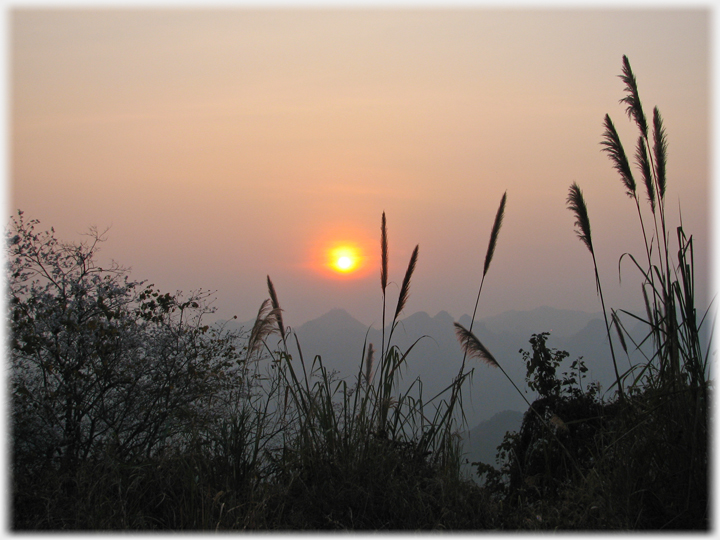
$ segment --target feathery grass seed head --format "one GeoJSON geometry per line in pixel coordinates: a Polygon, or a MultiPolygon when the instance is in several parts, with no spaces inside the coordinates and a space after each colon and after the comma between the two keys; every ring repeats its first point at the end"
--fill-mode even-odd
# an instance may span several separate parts
{"type": "Polygon", "coordinates": [[[485,259],[484,266],[483,277],[487,272],[492,260],[503,219],[507,195],[505,191],[497,211],[488,246],[485,259]]]}
{"type": "Polygon", "coordinates": [[[276,330],[275,325],[277,321],[277,316],[281,311],[277,308],[271,308],[271,299],[266,299],[262,304],[259,310],[248,340],[247,349],[247,358],[259,350],[265,338],[271,334],[276,330]]]}
{"type": "Polygon", "coordinates": [[[657,170],[658,196],[664,200],[666,184],[667,141],[662,118],[658,109],[655,106],[653,115],[654,133],[654,152],[657,170]]]}
{"type": "Polygon", "coordinates": [[[634,119],[643,136],[647,138],[647,123],[639,96],[637,84],[635,77],[630,66],[628,58],[624,54],[623,59],[623,72],[620,76],[621,80],[625,83],[625,88],[627,95],[619,102],[627,104],[626,110],[628,117],[634,119]]]}
{"type": "Polygon", "coordinates": [[[594,254],[592,243],[590,224],[586,205],[581,191],[577,183],[573,183],[570,188],[567,200],[568,207],[575,215],[576,219],[575,224],[578,229],[576,232],[578,236],[587,247],[592,254],[594,254]]]}
{"type": "Polygon", "coordinates": [[[615,169],[618,171],[625,186],[627,195],[633,199],[636,195],[636,183],[633,177],[630,165],[616,129],[610,117],[606,114],[604,122],[605,130],[601,143],[603,150],[608,153],[615,169]]]}
{"type": "Polygon", "coordinates": [[[611,315],[612,325],[614,325],[621,345],[625,353],[628,354],[628,350],[626,342],[624,336],[623,332],[623,328],[620,321],[616,311],[613,309],[611,309],[611,315]]]}
{"type": "Polygon", "coordinates": [[[371,377],[374,358],[374,347],[372,343],[370,343],[368,349],[366,357],[365,366],[365,380],[368,387],[370,384],[371,377]]]}
{"type": "Polygon", "coordinates": [[[494,367],[499,367],[499,365],[492,355],[479,340],[475,335],[460,324],[456,322],[454,324],[457,338],[465,354],[478,359],[494,367]]]}
{"type": "Polygon", "coordinates": [[[647,194],[651,207],[651,211],[655,214],[655,193],[650,163],[645,142],[643,137],[639,135],[638,140],[636,154],[636,161],[642,172],[644,182],[647,194]]]}
{"type": "Polygon", "coordinates": [[[416,245],[411,256],[410,260],[400,291],[395,314],[395,320],[405,307],[409,294],[410,281],[416,265],[418,255],[419,245],[416,245]]]}
{"type": "Polygon", "coordinates": [[[276,316],[279,330],[282,338],[285,339],[285,332],[284,323],[282,317],[281,311],[273,283],[268,274],[267,281],[270,297],[274,310],[276,310],[277,314],[276,316]]]}
{"type": "Polygon", "coordinates": [[[381,285],[383,293],[385,292],[387,284],[388,272],[388,250],[387,233],[385,211],[382,215],[381,234],[381,285]]]}

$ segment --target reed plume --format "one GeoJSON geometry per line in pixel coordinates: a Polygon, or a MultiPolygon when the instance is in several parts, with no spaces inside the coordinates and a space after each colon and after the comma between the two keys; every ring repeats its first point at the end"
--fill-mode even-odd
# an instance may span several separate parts
{"type": "Polygon", "coordinates": [[[454,323],[456,335],[464,352],[467,356],[476,358],[484,362],[488,365],[494,367],[499,367],[498,363],[494,357],[471,331],[466,329],[460,324],[456,322],[454,323]]]}
{"type": "Polygon", "coordinates": [[[615,327],[621,345],[626,355],[628,354],[628,348],[624,336],[623,331],[623,327],[619,318],[616,311],[611,308],[611,317],[612,323],[615,327]]]}
{"type": "Polygon", "coordinates": [[[492,228],[488,246],[484,263],[483,278],[488,270],[493,257],[497,242],[497,241],[504,216],[505,207],[507,196],[507,192],[505,192],[502,197],[501,202],[498,208],[493,226],[492,228]]]}
{"type": "Polygon", "coordinates": [[[667,139],[661,115],[657,107],[655,107],[653,116],[654,134],[654,152],[656,167],[658,190],[658,194],[660,199],[664,200],[666,185],[666,172],[667,150],[667,139]]]}
{"type": "Polygon", "coordinates": [[[576,218],[575,225],[577,228],[576,232],[581,241],[585,244],[594,258],[594,252],[592,242],[590,223],[588,215],[587,208],[583,195],[577,183],[573,183],[570,188],[567,200],[568,208],[574,213],[576,218]]]}
{"type": "Polygon", "coordinates": [[[267,279],[268,288],[273,308],[277,312],[276,317],[278,327],[282,338],[284,343],[286,339],[285,333],[285,329],[281,311],[274,286],[268,274],[267,279]]]}
{"type": "Polygon", "coordinates": [[[368,386],[370,385],[372,370],[374,358],[374,348],[372,343],[370,343],[368,349],[366,357],[365,366],[365,379],[368,386]]]}
{"type": "MultiPolygon", "coordinates": [[[[649,261],[650,255],[648,244],[637,195],[637,188],[630,165],[619,136],[610,116],[606,113],[604,122],[605,130],[601,143],[603,151],[607,152],[613,164],[613,167],[617,170],[626,189],[626,194],[635,201],[641,225],[647,253],[649,261]]],[[[649,201],[654,215],[655,194],[649,161],[644,138],[640,135],[635,156],[642,173],[649,201]]]]}
{"type": "Polygon", "coordinates": [[[381,232],[381,288],[384,295],[387,286],[388,270],[388,244],[387,240],[386,217],[384,211],[382,215],[381,232]]]}
{"type": "Polygon", "coordinates": [[[503,220],[507,196],[507,192],[505,192],[502,197],[496,214],[489,241],[484,263],[483,272],[479,289],[477,296],[476,301],[471,320],[470,329],[471,331],[473,326],[485,277],[490,266],[493,257],[503,220]]]}
{"type": "Polygon", "coordinates": [[[626,96],[620,100],[620,103],[624,103],[627,105],[626,110],[628,117],[634,119],[643,136],[647,139],[647,131],[648,133],[647,123],[639,96],[637,84],[636,80],[629,63],[627,56],[623,55],[623,64],[622,75],[620,75],[621,80],[625,83],[626,96]]]}
{"type": "Polygon", "coordinates": [[[416,265],[418,255],[419,245],[416,245],[411,256],[408,267],[403,280],[398,300],[394,319],[395,321],[404,308],[409,296],[410,281],[416,265]]]}
{"type": "MultiPolygon", "coordinates": [[[[479,301],[485,278],[491,263],[493,257],[503,220],[507,197],[507,191],[503,195],[495,217],[487,249],[483,268],[483,272],[471,320],[469,331],[460,326],[464,332],[473,337],[472,330],[477,312],[479,301]]],[[[460,386],[459,384],[453,388],[448,411],[452,411],[457,400],[461,398],[460,391],[460,386]]],[[[456,381],[461,381],[464,376],[465,365],[469,350],[463,346],[463,357],[461,365],[456,381]]],[[[482,357],[487,361],[492,357],[479,341],[475,337],[475,342],[480,347],[477,351],[485,351],[486,356],[482,357]]],[[[466,344],[470,338],[466,336],[466,344]]],[[[461,332],[457,328],[455,332],[461,332]]],[[[496,362],[493,365],[499,366],[496,362]]],[[[461,338],[460,333],[457,338],[461,338]]]]}
{"type": "Polygon", "coordinates": [[[644,138],[639,135],[636,152],[636,161],[642,173],[643,179],[646,189],[648,200],[650,203],[652,213],[655,214],[655,192],[650,161],[648,156],[647,149],[644,138]]]}
{"type": "Polygon", "coordinates": [[[570,188],[567,200],[568,207],[575,215],[576,220],[575,224],[578,229],[576,232],[581,241],[586,245],[592,256],[596,282],[596,289],[601,301],[607,335],[612,357],[620,399],[624,401],[624,396],[621,381],[619,374],[608,320],[597,265],[596,259],[592,243],[590,224],[587,208],[583,195],[578,185],[574,182],[570,188]]]}
{"type": "Polygon", "coordinates": [[[388,246],[386,220],[385,212],[383,211],[382,215],[381,230],[381,278],[382,302],[382,330],[381,353],[381,358],[384,358],[385,336],[386,299],[386,292],[388,273],[388,246]]]}
{"type": "Polygon", "coordinates": [[[279,313],[279,309],[273,308],[270,299],[266,299],[262,303],[248,339],[246,359],[248,359],[260,349],[266,337],[274,332],[277,321],[277,316],[279,313]]]}
{"type": "Polygon", "coordinates": [[[618,171],[625,186],[627,195],[632,198],[636,197],[636,185],[629,162],[616,129],[610,117],[606,114],[604,122],[605,130],[601,144],[604,151],[608,153],[615,169],[618,171]]]}

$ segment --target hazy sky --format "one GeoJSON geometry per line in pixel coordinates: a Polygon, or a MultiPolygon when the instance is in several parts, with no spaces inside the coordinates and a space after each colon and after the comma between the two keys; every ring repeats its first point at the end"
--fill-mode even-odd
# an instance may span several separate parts
{"type": "Polygon", "coordinates": [[[667,206],[670,225],[677,226],[680,203],[685,229],[695,236],[699,281],[707,285],[710,179],[710,10],[631,10],[343,9],[106,10],[20,8],[9,12],[9,214],[21,209],[66,240],[79,240],[89,226],[111,227],[101,255],[132,268],[132,278],[149,280],[165,291],[216,289],[218,316],[251,319],[267,295],[265,276],[271,275],[289,325],[298,325],[339,306],[366,324],[380,323],[379,242],[382,211],[387,213],[390,253],[390,299],[393,303],[412,250],[419,243],[419,259],[406,312],[447,310],[455,319],[473,310],[492,222],[503,192],[508,194],[505,220],[480,303],[479,316],[542,306],[599,311],[590,254],[577,238],[566,202],[569,185],[577,180],[586,197],[606,300],[616,308],[637,308],[642,300],[632,267],[625,265],[622,285],[618,285],[618,259],[625,250],[643,255],[636,210],[601,147],[604,114],[610,113],[631,156],[638,136],[619,101],[624,95],[620,75],[623,53],[631,60],[647,115],[657,104],[665,120],[669,145],[667,206]],[[367,257],[360,271],[340,277],[325,267],[326,251],[338,242],[354,242],[367,257]]]}

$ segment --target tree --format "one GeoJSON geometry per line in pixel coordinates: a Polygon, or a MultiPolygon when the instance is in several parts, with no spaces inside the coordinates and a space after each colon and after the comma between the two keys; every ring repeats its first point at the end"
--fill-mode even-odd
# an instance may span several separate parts
{"type": "Polygon", "coordinates": [[[76,245],[57,241],[54,230],[36,232],[37,220],[26,221],[20,211],[6,232],[9,282],[7,286],[10,345],[13,452],[14,475],[27,474],[46,466],[72,471],[80,462],[110,455],[122,461],[151,456],[169,446],[181,447],[211,428],[216,421],[233,409],[247,386],[247,366],[242,359],[239,333],[203,323],[203,317],[213,312],[207,292],[163,294],[151,284],[130,279],[127,270],[114,262],[106,269],[97,265],[96,254],[105,236],[92,228],[86,241],[76,245]]]}

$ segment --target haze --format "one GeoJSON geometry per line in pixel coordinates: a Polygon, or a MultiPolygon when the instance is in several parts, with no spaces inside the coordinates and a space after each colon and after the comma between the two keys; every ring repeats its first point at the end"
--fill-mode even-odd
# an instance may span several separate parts
{"type": "Polygon", "coordinates": [[[493,219],[503,193],[508,195],[505,219],[480,302],[479,316],[546,306],[599,312],[591,257],[574,233],[574,218],[566,208],[567,187],[577,180],[586,197],[606,303],[617,308],[638,309],[642,299],[633,267],[624,264],[622,285],[618,283],[618,259],[623,252],[643,253],[636,212],[607,156],[601,150],[604,114],[610,114],[631,157],[637,134],[619,101],[624,95],[620,75],[623,54],[629,57],[647,114],[657,104],[664,118],[669,144],[667,207],[670,226],[677,226],[680,205],[684,228],[695,237],[695,260],[700,298],[709,296],[709,96],[710,10],[583,10],[395,9],[54,10],[33,8],[10,11],[10,191],[5,220],[19,208],[64,239],[78,241],[90,225],[110,229],[101,256],[132,268],[132,278],[149,280],[165,291],[216,290],[218,317],[250,320],[268,295],[264,279],[271,275],[288,325],[295,326],[340,307],[365,324],[379,327],[382,318],[379,263],[381,214],[387,212],[391,293],[396,295],[414,245],[421,246],[406,313],[448,311],[455,319],[472,312],[493,219]],[[358,244],[366,257],[359,272],[338,277],[322,266],[327,249],[339,241],[358,244]]]}

